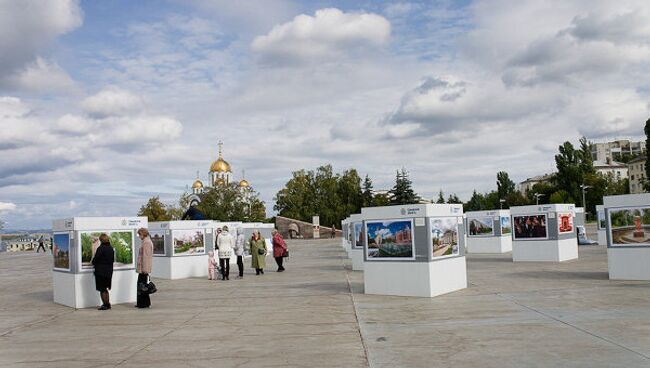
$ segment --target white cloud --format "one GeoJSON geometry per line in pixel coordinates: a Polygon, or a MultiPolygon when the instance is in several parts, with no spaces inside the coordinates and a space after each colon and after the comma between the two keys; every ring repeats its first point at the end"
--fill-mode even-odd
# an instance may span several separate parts
{"type": "Polygon", "coordinates": [[[0,202],[0,212],[16,210],[16,206],[14,203],[6,202],[0,202]]]}
{"type": "Polygon", "coordinates": [[[15,74],[8,76],[6,80],[11,87],[17,89],[25,91],[41,93],[54,92],[60,94],[66,91],[72,91],[76,89],[76,84],[72,79],[58,64],[49,62],[39,57],[34,62],[27,65],[24,69],[18,70],[15,74]]]}
{"type": "Polygon", "coordinates": [[[303,62],[312,60],[336,59],[350,52],[367,51],[386,43],[390,35],[390,22],[380,15],[369,13],[345,13],[338,9],[332,8],[317,10],[314,16],[302,14],[297,16],[290,22],[275,26],[268,34],[255,38],[251,45],[252,50],[261,55],[264,60],[281,63],[303,62]]]}
{"type": "Polygon", "coordinates": [[[120,116],[132,114],[142,110],[144,106],[143,100],[138,96],[128,91],[118,87],[112,86],[104,89],[94,95],[87,97],[81,102],[81,106],[84,111],[91,116],[97,118],[102,118],[112,116],[120,116]]]}
{"type": "Polygon", "coordinates": [[[40,89],[54,85],[59,86],[61,82],[66,82],[66,74],[54,64],[48,64],[36,59],[59,35],[67,33],[81,25],[83,16],[77,0],[54,0],[50,1],[30,0],[22,1],[0,1],[0,8],[0,71],[1,77],[0,85],[13,87],[16,81],[24,83],[26,87],[40,89]],[[55,75],[46,75],[45,70],[55,71],[55,75]],[[33,61],[37,62],[29,66],[33,61]]]}

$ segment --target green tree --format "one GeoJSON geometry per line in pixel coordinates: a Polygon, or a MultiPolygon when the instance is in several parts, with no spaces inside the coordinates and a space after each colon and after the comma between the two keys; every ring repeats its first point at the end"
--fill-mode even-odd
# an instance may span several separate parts
{"type": "Polygon", "coordinates": [[[445,203],[444,194],[442,190],[441,188],[438,194],[438,197],[436,201],[437,204],[443,204],[445,203]]]}
{"type": "Polygon", "coordinates": [[[553,193],[552,193],[549,199],[550,204],[551,203],[570,203],[570,197],[569,193],[564,190],[559,190],[553,193]]]}
{"type": "Polygon", "coordinates": [[[369,207],[373,206],[373,187],[372,182],[368,175],[366,175],[363,182],[362,193],[362,207],[369,207]]]}
{"type": "Polygon", "coordinates": [[[650,119],[648,119],[645,124],[644,131],[646,138],[646,146],[645,169],[645,177],[646,179],[643,184],[645,190],[650,192],[650,119]]]}
{"type": "Polygon", "coordinates": [[[509,195],[515,191],[515,183],[509,178],[509,174],[504,171],[499,171],[497,174],[497,190],[499,198],[506,199],[509,195]]]}
{"type": "Polygon", "coordinates": [[[141,206],[138,212],[138,216],[146,216],[149,222],[164,221],[168,221],[172,219],[172,217],[168,210],[167,206],[161,202],[159,196],[154,196],[149,199],[145,205],[141,206]]]}
{"type": "Polygon", "coordinates": [[[475,211],[479,211],[483,209],[483,205],[484,199],[483,195],[474,190],[472,195],[470,199],[464,206],[464,212],[475,211]]]}
{"type": "Polygon", "coordinates": [[[342,208],[339,208],[336,215],[333,219],[332,225],[337,225],[339,220],[339,216],[343,214],[356,213],[360,213],[363,203],[363,194],[361,186],[361,179],[356,170],[354,169],[349,169],[342,174],[338,180],[337,187],[338,196],[341,200],[342,208]]]}
{"type": "Polygon", "coordinates": [[[562,190],[567,193],[566,200],[570,203],[574,203],[581,204],[575,199],[581,199],[581,191],[580,186],[584,181],[584,177],[581,165],[581,152],[576,150],[572,144],[568,141],[559,147],[559,153],[555,157],[556,164],[558,172],[555,178],[557,185],[557,190],[562,190]]]}
{"type": "Polygon", "coordinates": [[[382,193],[378,194],[377,194],[373,197],[372,206],[378,207],[381,206],[387,206],[391,204],[390,198],[385,194],[380,194],[382,193]]]}
{"type": "Polygon", "coordinates": [[[278,211],[278,215],[305,221],[311,221],[312,216],[317,214],[317,205],[315,201],[316,193],[315,187],[314,171],[306,171],[303,169],[292,173],[292,177],[276,195],[275,200],[274,210],[278,211]]]}
{"type": "Polygon", "coordinates": [[[189,208],[190,202],[190,196],[186,193],[182,193],[176,205],[171,205],[167,206],[167,210],[172,220],[181,220],[185,212],[189,208]]]}
{"type": "Polygon", "coordinates": [[[455,193],[454,194],[450,194],[447,200],[447,203],[450,204],[461,204],[463,203],[455,193]]]}
{"type": "Polygon", "coordinates": [[[415,193],[412,188],[412,183],[410,179],[406,170],[402,169],[401,171],[397,171],[395,185],[389,192],[391,200],[391,204],[395,205],[412,204],[419,202],[419,197],[415,193]]]}
{"type": "Polygon", "coordinates": [[[259,194],[251,187],[241,189],[236,182],[209,188],[199,195],[200,201],[198,208],[208,219],[223,221],[241,221],[258,222],[265,221],[266,217],[265,204],[259,198],[259,194]]]}

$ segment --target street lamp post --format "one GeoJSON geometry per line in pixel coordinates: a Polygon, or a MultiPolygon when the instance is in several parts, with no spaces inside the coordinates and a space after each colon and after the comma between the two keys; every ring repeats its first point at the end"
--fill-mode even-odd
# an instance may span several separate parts
{"type": "Polygon", "coordinates": [[[506,201],[505,199],[499,199],[500,205],[500,209],[503,209],[503,203],[507,202],[506,201]]]}
{"type": "Polygon", "coordinates": [[[544,194],[540,193],[534,193],[534,197],[536,198],[536,205],[539,205],[539,198],[545,196],[544,194]]]}
{"type": "Polygon", "coordinates": [[[592,188],[592,186],[591,186],[583,184],[579,186],[582,190],[582,205],[585,210],[585,215],[589,214],[587,213],[586,200],[585,193],[587,189],[592,188]]]}

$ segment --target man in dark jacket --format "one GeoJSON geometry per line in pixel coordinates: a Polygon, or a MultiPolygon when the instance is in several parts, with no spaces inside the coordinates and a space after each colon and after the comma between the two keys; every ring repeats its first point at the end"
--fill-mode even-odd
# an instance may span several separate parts
{"type": "Polygon", "coordinates": [[[113,269],[113,265],[115,253],[110,243],[110,239],[107,234],[103,233],[99,237],[100,243],[91,262],[94,267],[94,273],[96,286],[96,290],[100,292],[100,296],[103,304],[97,309],[102,310],[106,310],[111,309],[109,297],[109,291],[111,288],[113,269]]]}
{"type": "Polygon", "coordinates": [[[196,208],[197,204],[196,202],[192,202],[189,208],[185,213],[181,219],[184,220],[203,220],[205,219],[205,215],[200,211],[196,208]]]}

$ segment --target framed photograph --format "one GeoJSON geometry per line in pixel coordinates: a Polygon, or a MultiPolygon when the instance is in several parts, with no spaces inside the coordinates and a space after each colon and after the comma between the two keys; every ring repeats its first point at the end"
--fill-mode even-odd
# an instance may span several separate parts
{"type": "Polygon", "coordinates": [[[430,221],[432,249],[432,259],[441,258],[460,255],[459,242],[458,220],[457,217],[441,217],[439,218],[431,218],[430,221]]]}
{"type": "Polygon", "coordinates": [[[172,236],[174,252],[174,256],[183,255],[200,255],[205,254],[205,235],[203,229],[192,229],[188,230],[172,230],[172,236]]]}
{"type": "Polygon", "coordinates": [[[610,209],[608,212],[612,243],[611,247],[625,247],[650,246],[650,207],[637,207],[635,208],[624,208],[610,209]]]}
{"type": "Polygon", "coordinates": [[[69,232],[63,232],[61,233],[54,233],[53,236],[52,252],[53,254],[53,265],[54,269],[61,270],[70,271],[70,236],[69,232]]]}
{"type": "Polygon", "coordinates": [[[504,235],[508,235],[512,233],[512,228],[511,221],[509,216],[501,216],[500,218],[501,232],[502,236],[504,235]]]}
{"type": "Polygon", "coordinates": [[[548,239],[547,222],[547,214],[535,214],[533,215],[523,215],[513,216],[514,238],[516,240],[541,240],[548,239]]]}
{"type": "Polygon", "coordinates": [[[150,230],[150,237],[152,241],[153,245],[153,256],[166,256],[165,247],[165,234],[166,230],[150,230]]]}
{"type": "Polygon", "coordinates": [[[493,220],[492,216],[487,216],[483,217],[467,217],[468,227],[468,237],[488,237],[494,235],[493,220]]]}
{"type": "Polygon", "coordinates": [[[360,222],[355,222],[357,223],[353,223],[354,235],[354,244],[353,244],[355,248],[363,248],[364,232],[363,234],[362,223],[360,222]]]}
{"type": "Polygon", "coordinates": [[[574,219],[572,214],[570,213],[559,213],[558,216],[558,230],[560,234],[566,233],[570,233],[574,231],[574,219]]]}
{"type": "Polygon", "coordinates": [[[110,243],[114,250],[115,254],[114,269],[129,268],[134,267],[134,230],[125,230],[113,231],[105,230],[103,231],[88,231],[80,232],[79,240],[81,252],[81,269],[95,269],[91,262],[97,249],[100,245],[99,236],[103,233],[107,234],[110,240],[110,243]]]}
{"type": "Polygon", "coordinates": [[[367,256],[368,260],[373,260],[377,259],[386,260],[402,260],[415,259],[415,254],[413,234],[413,220],[396,219],[394,220],[366,221],[365,232],[367,235],[367,256]]]}

